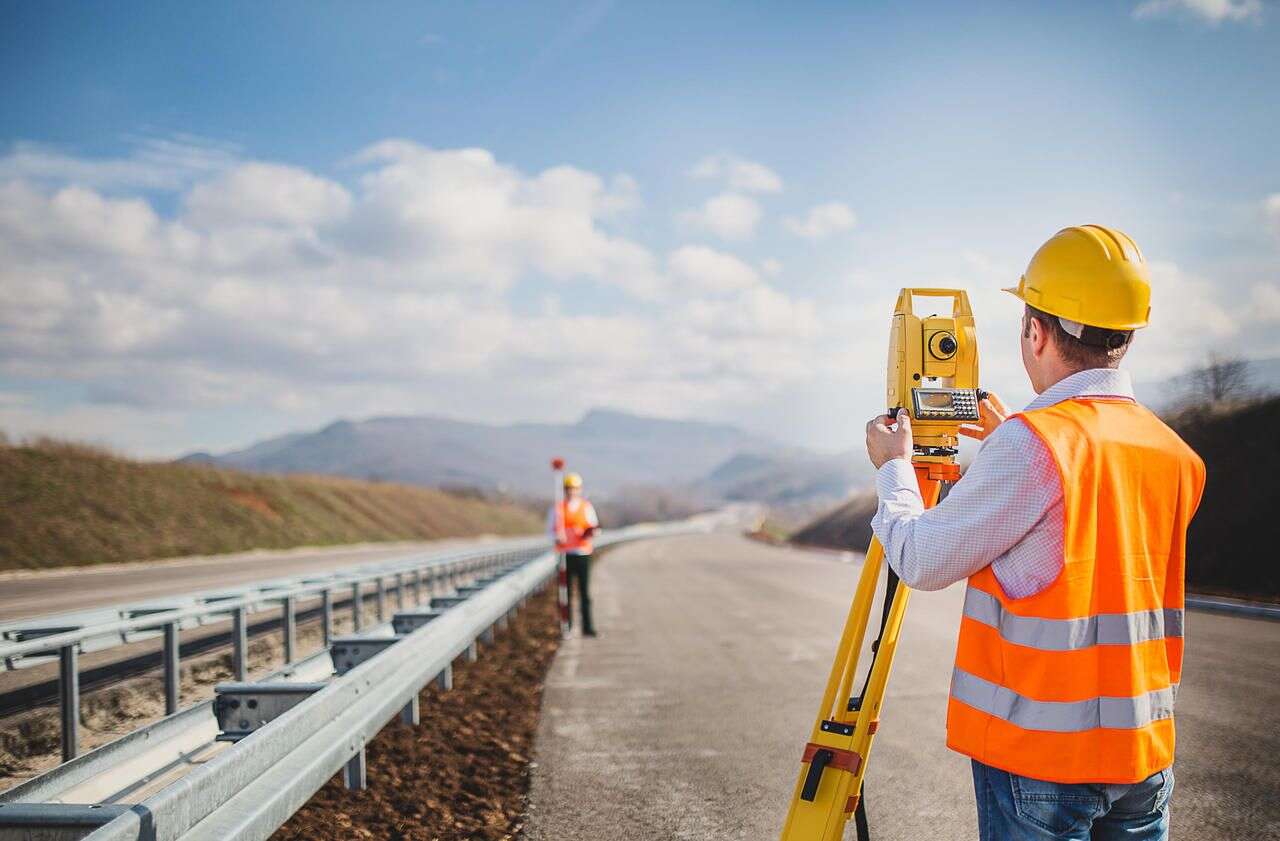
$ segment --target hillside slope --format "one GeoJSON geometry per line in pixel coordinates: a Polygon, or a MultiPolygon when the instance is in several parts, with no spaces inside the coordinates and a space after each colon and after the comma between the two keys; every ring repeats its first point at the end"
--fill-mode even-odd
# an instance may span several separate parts
{"type": "Polygon", "coordinates": [[[790,541],[800,545],[839,549],[864,553],[872,537],[871,520],[877,508],[877,501],[873,491],[861,491],[835,508],[819,516],[790,535],[790,541]]]}
{"type": "Polygon", "coordinates": [[[864,456],[847,453],[829,455],[797,450],[780,449],[769,453],[741,453],[720,465],[694,487],[708,497],[732,501],[753,501],[776,505],[815,500],[836,500],[844,498],[852,488],[870,483],[875,478],[871,466],[864,456]]]}
{"type": "Polygon", "coordinates": [[[0,446],[0,569],[52,567],[269,548],[488,534],[520,534],[540,531],[540,516],[519,505],[437,490],[330,477],[260,475],[200,465],[134,462],[79,445],[43,443],[30,446],[0,446]]]}
{"type": "Polygon", "coordinates": [[[1207,476],[1203,499],[1188,534],[1188,587],[1204,591],[1280,601],[1280,567],[1273,552],[1280,541],[1280,516],[1276,516],[1280,498],[1280,439],[1280,397],[1274,397],[1237,408],[1187,412],[1168,421],[1205,460],[1207,476]]]}

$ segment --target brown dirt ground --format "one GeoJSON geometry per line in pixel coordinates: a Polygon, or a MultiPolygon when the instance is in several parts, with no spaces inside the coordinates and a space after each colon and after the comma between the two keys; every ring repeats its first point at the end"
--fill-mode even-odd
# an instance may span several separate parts
{"type": "Polygon", "coordinates": [[[525,825],[532,749],[539,716],[546,672],[560,642],[553,587],[536,596],[492,645],[483,646],[477,663],[457,662],[454,668],[454,689],[442,693],[433,684],[420,694],[421,724],[415,728],[395,721],[367,746],[368,788],[362,792],[346,791],[339,774],[272,836],[273,841],[343,841],[354,838],[405,841],[494,841],[517,838],[525,825]]]}

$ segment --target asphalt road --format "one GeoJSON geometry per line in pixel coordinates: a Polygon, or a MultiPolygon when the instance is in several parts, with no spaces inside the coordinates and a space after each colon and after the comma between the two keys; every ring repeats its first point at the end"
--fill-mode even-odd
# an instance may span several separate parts
{"type": "Polygon", "coordinates": [[[390,543],[250,552],[123,564],[0,573],[0,621],[151,600],[167,596],[241,585],[250,582],[350,567],[424,551],[438,551],[476,541],[472,539],[449,539],[435,541],[390,543]]]}
{"type": "MultiPolygon", "coordinates": [[[[600,639],[568,639],[549,673],[537,745],[531,797],[530,841],[777,838],[859,567],[831,555],[774,547],[722,534],[639,543],[614,549],[592,570],[600,639]]],[[[1202,839],[1279,838],[1280,829],[1280,622],[1194,612],[1188,619],[1188,657],[1178,701],[1179,740],[1173,817],[1175,837],[1202,839]]],[[[963,592],[958,585],[942,593],[914,593],[865,784],[874,839],[964,839],[977,837],[968,760],[944,749],[945,702],[963,592]]]]}

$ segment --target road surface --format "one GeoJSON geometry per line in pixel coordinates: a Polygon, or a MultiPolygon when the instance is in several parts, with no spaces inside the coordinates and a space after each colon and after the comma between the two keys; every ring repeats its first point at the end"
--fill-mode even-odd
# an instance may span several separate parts
{"type": "MultiPolygon", "coordinates": [[[[617,548],[592,573],[600,639],[566,641],[548,677],[532,782],[530,841],[701,839],[760,841],[777,837],[858,571],[837,556],[770,546],[722,534],[651,541],[617,548]]],[[[1173,819],[1175,837],[1202,839],[1280,838],[1280,622],[1194,612],[1188,619],[1188,657],[1178,703],[1179,739],[1173,819]]],[[[958,586],[939,593],[913,593],[866,785],[872,836],[877,839],[970,839],[977,835],[968,760],[944,749],[945,704],[963,590],[958,586]]]]}
{"type": "Polygon", "coordinates": [[[189,558],[37,571],[0,572],[0,623],[28,617],[145,601],[166,596],[239,586],[251,582],[355,566],[426,551],[440,551],[468,544],[477,545],[476,538],[277,550],[265,550],[189,558]]]}

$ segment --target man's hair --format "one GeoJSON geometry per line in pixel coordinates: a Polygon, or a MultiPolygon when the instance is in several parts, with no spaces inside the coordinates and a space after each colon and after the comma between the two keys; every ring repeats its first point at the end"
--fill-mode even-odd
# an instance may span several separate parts
{"type": "Polygon", "coordinates": [[[1076,370],[1084,370],[1096,368],[1116,368],[1127,351],[1132,337],[1132,331],[1114,331],[1085,325],[1080,328],[1080,337],[1070,333],[1058,317],[1027,304],[1024,320],[1024,336],[1027,332],[1026,320],[1035,319],[1046,330],[1065,362],[1076,370]]]}

